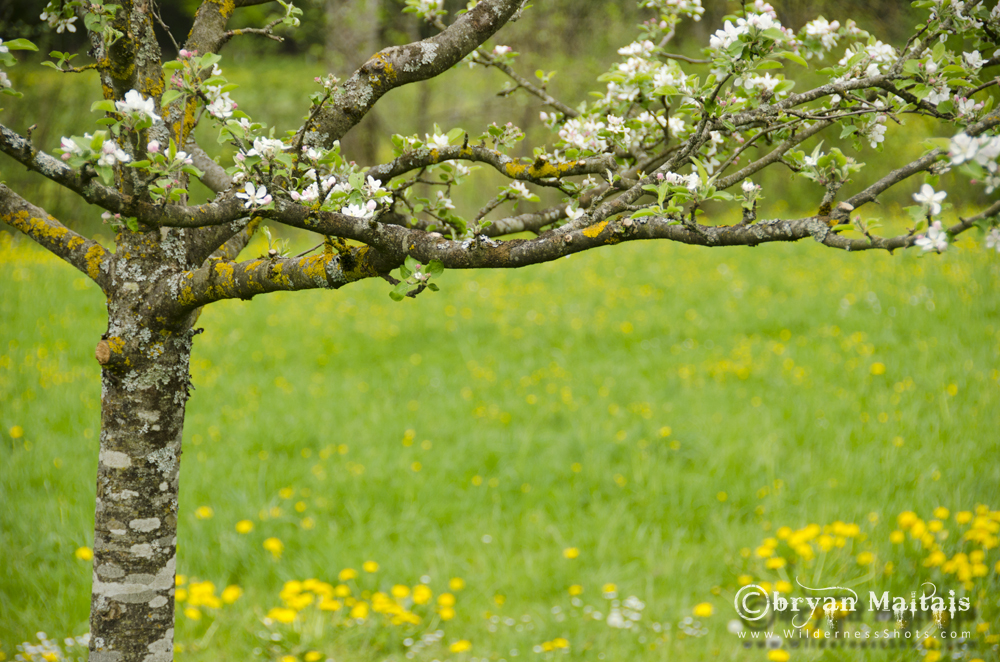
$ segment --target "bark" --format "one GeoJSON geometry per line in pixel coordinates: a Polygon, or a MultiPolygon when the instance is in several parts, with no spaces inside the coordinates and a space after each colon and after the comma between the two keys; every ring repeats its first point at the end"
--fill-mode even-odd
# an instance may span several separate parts
{"type": "Polygon", "coordinates": [[[183,253],[169,248],[180,244],[182,230],[119,234],[118,256],[111,271],[108,331],[97,345],[96,356],[102,367],[102,422],[97,479],[91,619],[91,662],[169,662],[173,657],[174,590],[180,454],[185,406],[188,396],[193,314],[174,315],[163,305],[164,297],[154,293],[157,280],[188,265],[183,253]]]}

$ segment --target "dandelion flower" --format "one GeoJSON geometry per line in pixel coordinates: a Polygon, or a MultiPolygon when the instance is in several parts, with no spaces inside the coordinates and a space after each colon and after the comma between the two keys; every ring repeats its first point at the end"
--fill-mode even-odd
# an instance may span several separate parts
{"type": "Polygon", "coordinates": [[[91,561],[94,555],[92,549],[88,547],[80,547],[75,550],[74,554],[77,559],[84,561],[91,561]]]}
{"type": "Polygon", "coordinates": [[[263,543],[263,548],[272,553],[275,559],[280,559],[281,557],[284,546],[281,540],[274,537],[266,539],[263,543]]]}
{"type": "Polygon", "coordinates": [[[706,601],[695,606],[692,611],[694,615],[700,618],[705,618],[710,617],[713,613],[714,609],[712,605],[706,601]]]}
{"type": "Polygon", "coordinates": [[[253,530],[254,526],[252,521],[248,520],[242,520],[236,523],[235,529],[238,533],[243,534],[248,534],[253,530]]]}
{"type": "Polygon", "coordinates": [[[574,547],[569,547],[563,550],[563,556],[567,559],[577,559],[580,553],[578,548],[574,547]]]}
{"type": "Polygon", "coordinates": [[[339,581],[344,582],[354,579],[358,576],[357,571],[352,568],[345,568],[339,572],[338,577],[339,581]]]}
{"type": "Polygon", "coordinates": [[[208,506],[202,506],[196,509],[195,514],[196,518],[201,519],[209,519],[213,517],[214,513],[212,508],[208,506]]]}
{"type": "Polygon", "coordinates": [[[459,653],[464,652],[470,650],[472,646],[470,641],[462,639],[453,643],[449,647],[450,652],[455,653],[459,653]]]}
{"type": "Polygon", "coordinates": [[[373,573],[377,572],[379,568],[379,563],[370,560],[363,563],[362,568],[366,573],[373,573]]]}
{"type": "Polygon", "coordinates": [[[459,591],[465,588],[466,584],[463,578],[456,577],[449,580],[449,589],[452,591],[459,591]]]}

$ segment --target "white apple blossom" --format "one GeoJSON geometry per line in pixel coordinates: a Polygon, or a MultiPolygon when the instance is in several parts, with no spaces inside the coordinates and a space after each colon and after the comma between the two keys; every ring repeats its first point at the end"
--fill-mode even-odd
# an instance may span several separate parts
{"type": "Polygon", "coordinates": [[[527,199],[531,195],[525,184],[519,181],[515,181],[510,184],[509,188],[520,197],[527,199]]]}
{"type": "Polygon", "coordinates": [[[449,140],[447,135],[435,134],[432,136],[426,136],[426,141],[429,146],[439,148],[445,147],[449,146],[449,140]]]}
{"type": "Polygon", "coordinates": [[[976,158],[979,148],[979,142],[977,138],[969,136],[963,132],[956,135],[951,139],[949,150],[952,165],[958,165],[976,158]]]}
{"type": "Polygon", "coordinates": [[[493,54],[497,56],[501,56],[505,55],[513,50],[510,46],[502,45],[498,45],[493,49],[493,54]]]}
{"type": "Polygon", "coordinates": [[[928,209],[931,215],[939,214],[942,208],[940,203],[947,197],[947,192],[943,191],[936,192],[929,184],[923,184],[919,192],[913,195],[913,199],[928,209]]]}
{"type": "Polygon", "coordinates": [[[724,50],[740,39],[740,36],[747,33],[746,28],[739,28],[727,20],[724,24],[723,29],[716,31],[710,38],[710,45],[712,49],[724,50]]]}
{"type": "Polygon", "coordinates": [[[576,208],[572,205],[570,205],[565,208],[565,212],[567,217],[570,221],[574,221],[580,218],[585,214],[584,209],[576,208]]]}
{"type": "Polygon", "coordinates": [[[259,156],[264,159],[271,159],[279,152],[288,148],[281,140],[266,138],[255,138],[253,142],[253,148],[247,154],[247,156],[259,156]]]}
{"type": "Polygon", "coordinates": [[[748,195],[752,193],[759,188],[751,180],[747,179],[742,183],[741,187],[743,192],[748,195]]]}
{"type": "Polygon", "coordinates": [[[381,180],[375,179],[369,175],[366,182],[366,188],[368,193],[373,196],[382,190],[381,185],[382,184],[381,180]]]}
{"type": "Polygon", "coordinates": [[[103,143],[101,151],[101,155],[98,160],[97,165],[102,166],[112,166],[117,162],[126,163],[131,160],[130,156],[117,146],[113,140],[108,140],[103,143]]]}
{"type": "Polygon", "coordinates": [[[895,50],[892,46],[877,40],[874,44],[868,45],[865,50],[867,54],[873,61],[883,63],[890,63],[895,62],[897,56],[895,50]]]}
{"type": "Polygon", "coordinates": [[[4,39],[0,38],[0,54],[8,53],[10,51],[9,50],[8,46],[4,46],[3,44],[3,40],[4,39]]]}
{"type": "Polygon", "coordinates": [[[993,227],[986,236],[986,240],[985,242],[987,249],[994,249],[998,252],[1000,252],[1000,229],[993,227]]]}
{"type": "Polygon", "coordinates": [[[830,50],[837,46],[839,36],[838,31],[840,27],[839,21],[830,22],[824,18],[821,17],[806,24],[804,31],[807,36],[819,39],[822,45],[826,50],[830,50]]]}
{"type": "Polygon", "coordinates": [[[676,137],[685,132],[686,130],[686,124],[680,117],[673,116],[668,119],[668,128],[671,134],[676,137]]]}
{"type": "Polygon", "coordinates": [[[217,99],[207,106],[207,111],[214,117],[221,119],[227,119],[231,117],[237,105],[230,97],[228,93],[223,93],[217,99]]]}
{"type": "Polygon", "coordinates": [[[132,117],[139,118],[149,118],[156,121],[161,119],[155,112],[155,103],[152,98],[146,99],[137,90],[133,89],[126,93],[124,99],[115,102],[115,107],[119,112],[132,117]]]}
{"type": "Polygon", "coordinates": [[[981,69],[985,61],[982,57],[979,51],[973,50],[972,52],[963,52],[963,59],[966,65],[974,72],[976,72],[981,69]]]}
{"type": "Polygon", "coordinates": [[[9,88],[13,85],[9,78],[7,73],[1,70],[0,71],[0,88],[9,88]]]}
{"type": "Polygon", "coordinates": [[[948,236],[940,221],[934,221],[928,230],[927,235],[919,235],[914,244],[919,247],[925,252],[935,251],[940,253],[948,248],[948,236]]]}
{"type": "Polygon", "coordinates": [[[266,187],[262,185],[257,187],[251,182],[247,182],[245,186],[244,192],[238,192],[236,195],[237,197],[245,200],[244,207],[248,209],[258,206],[270,203],[273,197],[267,193],[266,187]]]}
{"type": "Polygon", "coordinates": [[[161,144],[156,140],[151,140],[147,145],[147,152],[154,154],[159,153],[161,148],[161,144]]]}
{"type": "Polygon", "coordinates": [[[84,152],[76,142],[69,138],[61,137],[60,141],[60,145],[64,152],[78,155],[84,152]]]}
{"type": "Polygon", "coordinates": [[[440,208],[445,209],[456,209],[451,199],[445,195],[443,191],[437,191],[437,203],[440,208]]]}

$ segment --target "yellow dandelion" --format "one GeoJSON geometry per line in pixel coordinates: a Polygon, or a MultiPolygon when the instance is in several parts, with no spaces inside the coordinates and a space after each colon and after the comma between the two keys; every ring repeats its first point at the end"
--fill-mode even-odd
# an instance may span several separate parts
{"type": "Polygon", "coordinates": [[[606,583],[602,588],[602,593],[607,594],[612,594],[617,592],[617,588],[616,584],[612,583],[606,583]]]}
{"type": "Polygon", "coordinates": [[[774,587],[776,592],[783,593],[790,593],[793,589],[793,585],[789,582],[784,580],[780,580],[776,582],[774,587]]]}
{"type": "Polygon", "coordinates": [[[870,565],[874,560],[874,555],[871,553],[866,551],[858,554],[856,560],[859,565],[870,565]]]}
{"type": "Polygon", "coordinates": [[[583,589],[582,585],[574,584],[569,587],[568,591],[571,596],[577,596],[583,593],[583,589]]]}
{"type": "Polygon", "coordinates": [[[445,607],[450,607],[454,606],[456,601],[454,595],[450,593],[443,593],[438,597],[437,601],[440,606],[445,607]]]}
{"type": "Polygon", "coordinates": [[[319,652],[314,650],[308,652],[304,657],[305,662],[317,662],[322,659],[323,655],[319,652]]]}
{"type": "Polygon", "coordinates": [[[283,499],[290,499],[294,496],[295,492],[294,488],[290,487],[285,487],[279,490],[279,496],[283,499]]]}
{"type": "Polygon", "coordinates": [[[918,516],[912,511],[905,511],[898,516],[897,521],[900,528],[904,530],[908,530],[919,520],[918,516]]]}
{"type": "Polygon", "coordinates": [[[94,555],[92,549],[88,547],[80,547],[75,550],[74,555],[77,559],[84,561],[91,561],[94,555]]]}
{"type": "Polygon", "coordinates": [[[889,539],[891,543],[895,544],[899,544],[905,541],[905,535],[902,531],[896,530],[890,533],[889,539]]]}
{"type": "Polygon", "coordinates": [[[408,586],[399,584],[397,584],[392,587],[390,592],[392,596],[398,599],[403,599],[410,595],[410,590],[408,586]]]}
{"type": "Polygon", "coordinates": [[[768,569],[779,569],[784,567],[787,565],[787,561],[785,558],[778,556],[779,557],[768,558],[765,564],[768,569]]]}
{"type": "Polygon", "coordinates": [[[349,614],[350,618],[362,620],[367,618],[369,614],[369,606],[367,602],[361,601],[355,604],[351,609],[349,614]]]}
{"type": "Polygon", "coordinates": [[[300,525],[303,529],[310,530],[314,528],[316,524],[314,518],[307,516],[300,521],[300,525]]]}
{"type": "Polygon", "coordinates": [[[244,591],[238,585],[230,585],[225,588],[221,594],[222,601],[227,604],[231,604],[241,597],[244,591]]]}
{"type": "Polygon", "coordinates": [[[196,518],[201,519],[208,519],[212,518],[214,514],[214,510],[209,506],[201,506],[195,510],[195,514],[196,518]]]}
{"type": "Polygon", "coordinates": [[[958,524],[966,524],[972,521],[973,517],[973,513],[969,511],[960,511],[955,514],[955,519],[958,524]]]}
{"type": "Polygon", "coordinates": [[[197,621],[201,619],[202,615],[201,611],[194,607],[186,607],[183,612],[186,617],[191,620],[197,621]]]}
{"type": "Polygon", "coordinates": [[[449,647],[450,652],[455,653],[459,653],[464,652],[470,650],[472,646],[470,641],[464,639],[452,643],[449,647]]]}
{"type": "Polygon", "coordinates": [[[770,662],[787,662],[790,657],[788,652],[781,649],[776,649],[778,650],[773,650],[768,653],[767,657],[770,662]]]}
{"type": "Polygon", "coordinates": [[[746,586],[753,583],[753,576],[746,574],[742,574],[737,579],[737,583],[741,586],[746,586]]]}
{"type": "Polygon", "coordinates": [[[22,426],[18,425],[13,425],[9,430],[10,436],[14,439],[18,439],[22,437],[24,433],[22,426]]]}
{"type": "Polygon", "coordinates": [[[285,656],[280,657],[279,662],[297,662],[297,658],[295,656],[291,655],[285,655],[285,656]]]}
{"type": "Polygon", "coordinates": [[[327,597],[323,597],[318,606],[320,610],[329,611],[337,611],[342,608],[342,604],[340,601],[327,597]]]}
{"type": "Polygon", "coordinates": [[[465,588],[466,584],[463,578],[455,577],[449,580],[449,589],[454,592],[460,591],[465,588]]]}
{"type": "Polygon", "coordinates": [[[506,597],[502,594],[496,594],[493,599],[495,604],[499,607],[502,607],[505,603],[506,597]]]}
{"type": "Polygon", "coordinates": [[[943,520],[949,518],[950,512],[947,508],[939,506],[933,512],[933,516],[938,519],[943,520]]]}
{"type": "Polygon", "coordinates": [[[924,658],[924,662],[938,662],[941,657],[940,651],[934,650],[930,650],[924,658]]]}
{"type": "Polygon", "coordinates": [[[709,617],[713,614],[714,610],[713,605],[707,602],[697,604],[692,611],[694,615],[700,618],[705,618],[709,617]]]}
{"type": "Polygon", "coordinates": [[[345,582],[356,578],[358,575],[357,571],[352,568],[345,568],[339,572],[338,576],[339,582],[345,582]]]}
{"type": "Polygon", "coordinates": [[[871,365],[870,370],[871,374],[877,376],[885,374],[886,370],[885,364],[880,362],[876,362],[871,365]]]}
{"type": "Polygon", "coordinates": [[[265,540],[262,545],[264,549],[270,552],[276,560],[281,558],[284,546],[281,540],[274,537],[272,537],[265,540]]]}
{"type": "Polygon", "coordinates": [[[254,525],[252,521],[244,519],[236,523],[235,528],[238,533],[243,534],[247,534],[253,531],[254,525]]]}
{"type": "Polygon", "coordinates": [[[455,612],[453,608],[449,607],[445,607],[440,609],[439,614],[443,621],[448,621],[454,618],[455,612]]]}
{"type": "Polygon", "coordinates": [[[553,639],[551,643],[554,649],[569,649],[570,645],[568,640],[561,637],[557,637],[559,638],[553,639]]]}
{"type": "Polygon", "coordinates": [[[578,548],[574,547],[568,547],[563,550],[563,554],[564,558],[569,559],[576,559],[580,553],[578,548]]]}
{"type": "Polygon", "coordinates": [[[379,564],[374,561],[370,560],[366,561],[362,564],[362,569],[367,573],[373,573],[377,572],[379,568],[379,564]]]}
{"type": "Polygon", "coordinates": [[[175,600],[178,602],[184,602],[188,597],[188,592],[185,588],[180,588],[175,591],[175,600]]]}
{"type": "Polygon", "coordinates": [[[415,604],[420,605],[427,604],[432,598],[433,594],[430,588],[425,585],[421,584],[413,587],[413,600],[415,604]]]}

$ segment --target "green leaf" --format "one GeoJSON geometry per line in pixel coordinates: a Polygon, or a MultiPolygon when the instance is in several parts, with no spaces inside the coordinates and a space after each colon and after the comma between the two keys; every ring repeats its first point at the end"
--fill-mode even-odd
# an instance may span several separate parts
{"type": "Polygon", "coordinates": [[[100,100],[94,102],[91,107],[91,111],[99,110],[105,112],[116,112],[115,102],[111,100],[100,100]]]}
{"type": "Polygon", "coordinates": [[[168,105],[175,100],[183,95],[182,91],[172,89],[164,92],[161,98],[161,106],[164,107],[168,105]]]}
{"type": "Polygon", "coordinates": [[[789,60],[804,67],[808,67],[807,61],[801,56],[793,52],[784,51],[774,53],[774,56],[789,60]]]}
{"type": "Polygon", "coordinates": [[[403,300],[404,299],[404,295],[399,293],[394,290],[389,292],[389,295],[393,300],[398,302],[403,300]]]}
{"type": "Polygon", "coordinates": [[[772,69],[783,68],[783,64],[776,61],[770,60],[768,61],[763,61],[756,66],[755,69],[756,71],[772,69]]]}
{"type": "Polygon", "coordinates": [[[62,70],[58,65],[51,61],[45,61],[41,63],[43,67],[44,66],[54,69],[58,71],[62,71],[62,70]]]}
{"type": "Polygon", "coordinates": [[[650,216],[654,216],[662,213],[662,209],[658,206],[646,207],[648,208],[641,209],[632,214],[631,218],[635,219],[650,216]]]}
{"type": "Polygon", "coordinates": [[[151,165],[149,160],[139,160],[137,161],[133,161],[127,164],[126,163],[126,167],[139,168],[147,168],[151,165]]]}
{"type": "Polygon", "coordinates": [[[2,44],[10,50],[26,50],[37,51],[38,49],[36,45],[27,39],[20,38],[2,42],[4,43],[2,44]]]}
{"type": "Polygon", "coordinates": [[[437,276],[441,275],[444,271],[444,266],[442,262],[438,260],[431,260],[428,264],[425,270],[429,275],[433,276],[437,276]]]}
{"type": "Polygon", "coordinates": [[[440,290],[439,286],[437,284],[433,283],[427,283],[427,288],[431,290],[436,292],[440,290]]]}

